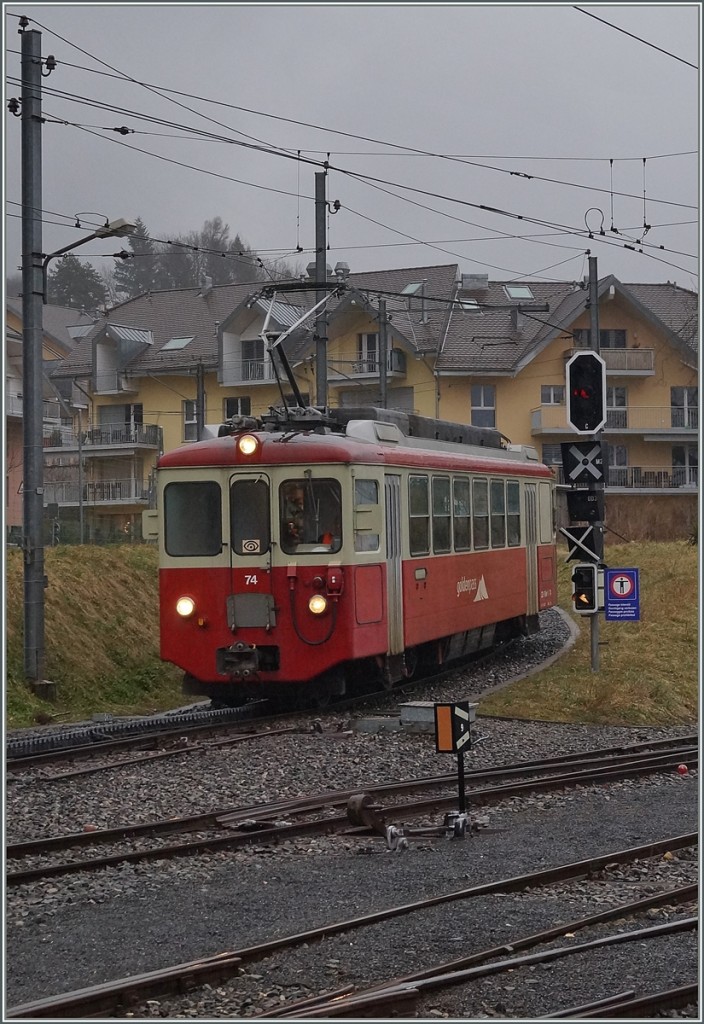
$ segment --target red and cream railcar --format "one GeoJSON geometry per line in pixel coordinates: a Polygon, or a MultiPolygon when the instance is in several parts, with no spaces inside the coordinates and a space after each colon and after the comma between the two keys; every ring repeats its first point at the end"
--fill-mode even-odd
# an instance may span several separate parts
{"type": "Polygon", "coordinates": [[[539,463],[534,450],[503,445],[499,434],[380,410],[332,411],[324,420],[302,415],[298,422],[250,421],[232,424],[232,433],[171,451],[158,461],[158,511],[145,513],[145,534],[159,539],[161,657],[184,669],[184,691],[208,695],[224,703],[240,703],[244,698],[307,689],[318,697],[343,691],[354,680],[382,679],[388,686],[412,674],[420,660],[441,663],[537,627],[538,613],[557,601],[552,471],[539,463]]]}

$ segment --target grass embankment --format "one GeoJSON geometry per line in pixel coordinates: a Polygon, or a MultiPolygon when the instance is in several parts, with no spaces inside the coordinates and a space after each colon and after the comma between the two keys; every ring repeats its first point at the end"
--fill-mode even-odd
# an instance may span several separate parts
{"type": "MultiPolygon", "coordinates": [[[[30,725],[37,713],[60,714],[73,721],[96,712],[146,713],[179,705],[181,672],[161,662],[158,653],[157,571],[156,550],[149,546],[92,547],[62,546],[46,549],[46,677],[57,683],[58,699],[52,706],[32,695],[24,682],[22,631],[23,607],[23,573],[21,552],[7,551],[6,705],[8,727],[30,725]]],[[[635,544],[607,547],[606,560],[610,566],[640,568],[641,622],[600,622],[600,672],[591,673],[589,618],[575,616],[581,631],[575,646],[548,669],[485,698],[480,705],[484,713],[553,720],[631,725],[688,723],[697,720],[698,648],[698,549],[684,542],[635,544]]],[[[558,558],[560,606],[571,611],[570,578],[572,563],[564,564],[564,549],[558,558]]]]}

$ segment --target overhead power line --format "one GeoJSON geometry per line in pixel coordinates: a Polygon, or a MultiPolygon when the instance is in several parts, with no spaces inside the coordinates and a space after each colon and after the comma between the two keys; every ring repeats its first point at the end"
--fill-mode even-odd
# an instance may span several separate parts
{"type": "Polygon", "coordinates": [[[640,37],[626,30],[575,5],[574,9],[636,40],[670,57],[687,65],[698,71],[698,66],[640,37]]]}

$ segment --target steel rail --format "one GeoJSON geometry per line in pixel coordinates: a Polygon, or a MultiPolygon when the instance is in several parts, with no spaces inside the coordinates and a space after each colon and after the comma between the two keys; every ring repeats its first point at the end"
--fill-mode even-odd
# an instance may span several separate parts
{"type": "Polygon", "coordinates": [[[584,878],[604,870],[608,865],[655,857],[694,845],[698,842],[698,832],[692,832],[605,854],[451,892],[311,929],[238,950],[229,951],[174,966],[170,968],[108,982],[18,1005],[5,1010],[7,1019],[85,1016],[96,1016],[153,996],[182,992],[203,984],[232,977],[242,962],[259,960],[280,949],[291,948],[418,911],[463,900],[500,893],[516,892],[584,878]]]}
{"type": "Polygon", "coordinates": [[[637,997],[633,991],[626,992],[580,1006],[546,1015],[539,1019],[593,1019],[603,1017],[649,1017],[660,1011],[672,1009],[676,1010],[698,1002],[699,984],[695,982],[690,984],[637,997]]]}
{"type": "MultiPolygon", "coordinates": [[[[514,971],[523,967],[549,963],[588,951],[690,931],[698,929],[698,917],[695,916],[631,931],[604,936],[578,944],[572,944],[500,961],[451,971],[443,974],[434,974],[422,980],[415,979],[408,984],[414,994],[421,997],[428,992],[467,983],[478,979],[514,971]]],[[[377,991],[364,993],[369,997],[369,1005],[373,1005],[375,994],[387,1004],[393,1001],[391,993],[403,994],[404,984],[395,980],[386,988],[381,988],[377,991]]],[[[328,1009],[327,1004],[308,1011],[309,1017],[324,1017],[328,1009]]],[[[298,1011],[288,1014],[277,1014],[286,1019],[297,1019],[306,1015],[306,1011],[298,1011]]],[[[609,1015],[613,1012],[610,1007],[594,1015],[609,1015]]],[[[338,1006],[344,1002],[340,999],[338,1006]]]]}
{"type": "MultiPolygon", "coordinates": [[[[6,873],[6,886],[19,885],[45,878],[56,877],[115,865],[209,852],[216,849],[227,848],[278,841],[294,835],[314,835],[327,833],[348,825],[347,814],[266,828],[246,833],[231,834],[135,851],[127,851],[86,860],[62,862],[6,873]]],[[[492,800],[499,800],[529,792],[546,791],[567,786],[606,781],[677,767],[677,762],[665,762],[657,759],[653,762],[626,765],[615,769],[603,768],[586,772],[577,772],[503,786],[488,787],[482,790],[470,790],[467,796],[469,803],[485,803],[492,800]]],[[[390,806],[386,814],[404,815],[455,806],[457,796],[433,796],[406,804],[390,806]]],[[[226,828],[242,818],[238,811],[234,816],[221,816],[213,823],[226,828]]],[[[316,799],[327,806],[335,806],[336,796],[329,800],[316,799]]],[[[311,806],[297,808],[296,813],[309,813],[311,806]]],[[[696,758],[679,762],[694,766],[696,758]]],[[[178,822],[171,822],[172,827],[178,827],[178,822]]],[[[87,833],[92,836],[100,833],[87,833]]]]}
{"type": "MultiPolygon", "coordinates": [[[[18,859],[29,855],[82,845],[88,845],[141,835],[195,830],[209,826],[219,821],[229,824],[243,818],[250,818],[256,813],[265,818],[285,814],[319,809],[324,806],[341,806],[361,789],[357,787],[345,790],[337,790],[318,796],[314,795],[260,804],[221,808],[199,814],[177,818],[159,819],[152,822],[136,823],[88,832],[74,833],[10,843],[6,848],[6,858],[18,859]]],[[[606,767],[616,763],[636,764],[628,753],[615,758],[602,756],[604,751],[583,752],[581,760],[576,760],[577,755],[496,766],[464,773],[467,781],[476,781],[522,775],[569,766],[573,768],[585,768],[606,763],[606,767]]],[[[367,792],[379,795],[386,793],[400,793],[437,786],[453,784],[456,780],[456,772],[445,775],[395,782],[383,783],[365,788],[367,792]]],[[[691,755],[694,750],[682,748],[668,753],[678,758],[691,755]]],[[[653,757],[644,757],[649,763],[653,757]]]]}

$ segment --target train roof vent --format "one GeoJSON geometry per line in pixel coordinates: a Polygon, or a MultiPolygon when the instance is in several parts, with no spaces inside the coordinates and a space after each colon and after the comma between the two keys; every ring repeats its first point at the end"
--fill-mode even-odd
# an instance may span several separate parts
{"type": "Polygon", "coordinates": [[[534,446],[530,446],[517,444],[510,444],[506,446],[508,451],[523,455],[528,461],[540,461],[537,450],[534,446]]]}

